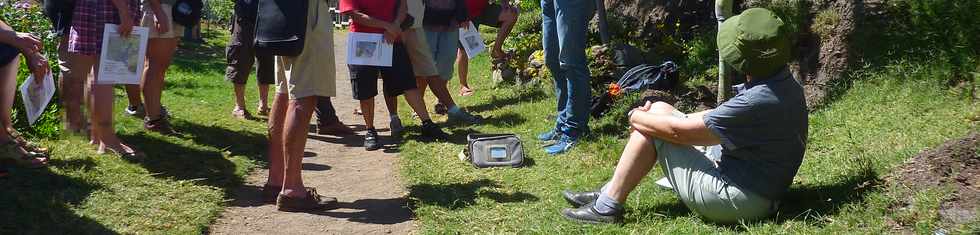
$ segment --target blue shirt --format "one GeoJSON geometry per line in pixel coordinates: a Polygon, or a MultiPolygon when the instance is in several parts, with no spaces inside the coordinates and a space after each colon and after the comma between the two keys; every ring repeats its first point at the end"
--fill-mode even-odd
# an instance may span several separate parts
{"type": "Polygon", "coordinates": [[[803,159],[807,137],[808,125],[808,116],[803,89],[799,82],[785,68],[768,78],[756,79],[736,87],[737,95],[704,116],[705,125],[721,140],[722,155],[718,163],[719,171],[734,184],[771,200],[777,200],[786,192],[799,168],[803,159]]]}

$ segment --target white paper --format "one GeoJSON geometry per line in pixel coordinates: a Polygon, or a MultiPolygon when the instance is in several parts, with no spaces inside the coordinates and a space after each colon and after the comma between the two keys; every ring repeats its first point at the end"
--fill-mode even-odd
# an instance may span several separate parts
{"type": "Polygon", "coordinates": [[[52,73],[49,72],[43,79],[41,83],[36,83],[33,75],[31,75],[25,80],[20,88],[22,98],[26,111],[29,124],[33,125],[41,115],[53,96],[55,91],[55,85],[52,77],[52,73]]]}
{"type": "Polygon", "coordinates": [[[131,34],[126,39],[120,36],[117,29],[118,26],[114,24],[106,24],[103,36],[101,56],[100,57],[99,75],[96,79],[97,84],[140,84],[144,65],[149,29],[145,27],[133,27],[131,34]]]}
{"type": "Polygon", "coordinates": [[[479,32],[472,22],[469,22],[468,28],[459,28],[459,39],[462,46],[463,44],[467,56],[471,59],[486,49],[486,46],[479,32]]]}
{"type": "Polygon", "coordinates": [[[355,65],[365,65],[391,67],[392,65],[393,44],[385,42],[382,34],[350,32],[348,38],[347,63],[355,65]]]}

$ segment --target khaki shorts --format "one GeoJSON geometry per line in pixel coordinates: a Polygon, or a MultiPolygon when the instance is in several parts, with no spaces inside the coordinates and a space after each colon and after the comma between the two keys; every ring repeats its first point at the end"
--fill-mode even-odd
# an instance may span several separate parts
{"type": "Polygon", "coordinates": [[[301,54],[295,57],[275,56],[275,78],[277,86],[277,93],[285,93],[292,100],[315,96],[331,97],[336,96],[336,72],[333,43],[333,28],[332,19],[329,15],[329,5],[319,0],[310,0],[306,31],[306,37],[304,41],[304,48],[301,54]]]}
{"type": "MultiPolygon", "coordinates": [[[[680,145],[661,140],[656,138],[653,142],[656,149],[659,164],[681,201],[692,211],[711,221],[719,223],[736,223],[740,221],[748,222],[765,218],[774,212],[776,203],[755,193],[745,190],[731,182],[726,176],[719,171],[714,160],[720,158],[720,151],[711,151],[722,148],[718,146],[709,146],[703,149],[688,145],[680,145]]],[[[674,116],[682,117],[685,115],[675,111],[674,116]]]]}
{"type": "Polygon", "coordinates": [[[156,26],[156,18],[150,6],[148,1],[143,1],[145,2],[142,6],[143,15],[141,22],[141,26],[149,28],[149,38],[178,38],[183,34],[184,30],[184,26],[180,25],[173,21],[172,12],[172,5],[166,4],[161,4],[161,7],[167,17],[170,21],[170,29],[168,32],[161,34],[157,31],[156,26]]]}
{"type": "Polygon", "coordinates": [[[403,43],[405,43],[415,76],[424,77],[438,76],[439,74],[438,70],[435,64],[433,56],[425,37],[425,32],[420,28],[415,28],[404,31],[403,43]]]}

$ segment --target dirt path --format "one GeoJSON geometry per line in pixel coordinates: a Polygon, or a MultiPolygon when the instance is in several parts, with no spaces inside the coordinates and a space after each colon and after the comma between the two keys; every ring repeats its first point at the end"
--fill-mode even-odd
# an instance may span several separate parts
{"type": "MultiPolygon", "coordinates": [[[[257,169],[248,179],[245,186],[231,191],[233,199],[222,216],[209,230],[214,234],[406,234],[414,229],[412,212],[406,207],[406,191],[398,174],[398,154],[385,151],[364,151],[362,145],[363,127],[358,125],[358,136],[342,137],[310,134],[306,147],[307,156],[303,164],[303,174],[305,186],[316,188],[321,195],[339,198],[341,208],[317,213],[293,213],[279,212],[273,204],[264,204],[259,201],[262,186],[267,176],[267,169],[257,169]]],[[[352,114],[356,104],[352,99],[347,67],[343,64],[345,60],[346,39],[345,34],[335,34],[334,42],[337,65],[337,87],[338,95],[333,102],[342,121],[346,123],[364,123],[352,114]]],[[[387,117],[382,100],[378,99],[376,117],[387,117]]],[[[387,121],[375,121],[381,130],[387,130],[387,121]]],[[[382,132],[382,139],[388,134],[382,132]]]]}

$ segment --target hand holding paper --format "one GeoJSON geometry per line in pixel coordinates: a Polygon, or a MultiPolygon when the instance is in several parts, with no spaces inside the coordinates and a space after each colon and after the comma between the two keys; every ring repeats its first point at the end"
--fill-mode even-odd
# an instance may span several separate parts
{"type": "Polygon", "coordinates": [[[44,110],[52,98],[55,90],[52,74],[47,72],[43,79],[37,79],[32,75],[26,79],[20,88],[22,98],[27,115],[29,124],[33,124],[43,114],[44,110]]]}

